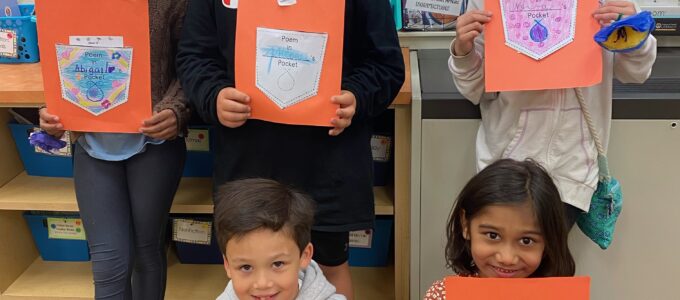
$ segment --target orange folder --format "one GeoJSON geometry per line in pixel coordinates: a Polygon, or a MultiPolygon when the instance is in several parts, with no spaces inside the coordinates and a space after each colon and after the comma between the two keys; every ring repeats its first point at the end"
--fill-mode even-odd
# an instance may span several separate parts
{"type": "Polygon", "coordinates": [[[598,7],[598,1],[578,1],[576,21],[575,36],[572,42],[543,59],[538,61],[505,45],[505,39],[502,21],[502,14],[499,0],[485,0],[485,10],[493,12],[492,20],[485,26],[485,86],[487,92],[502,91],[535,90],[569,88],[591,86],[602,82],[602,49],[592,39],[601,26],[593,19],[592,14],[598,7]]]}
{"type": "Polygon", "coordinates": [[[482,278],[450,276],[445,279],[445,285],[448,299],[489,300],[496,300],[500,299],[513,300],[589,300],[589,295],[590,277],[562,277],[540,278],[521,278],[517,279],[499,278],[482,278]]]}
{"type": "Polygon", "coordinates": [[[251,118],[287,124],[323,126],[332,126],[330,120],[334,117],[338,106],[331,103],[331,97],[340,94],[341,88],[342,64],[342,53],[344,42],[344,24],[345,0],[334,0],[314,1],[302,0],[291,6],[279,6],[276,0],[248,0],[239,2],[236,31],[235,70],[235,80],[236,88],[251,97],[251,118]],[[257,31],[258,27],[274,29],[328,34],[324,58],[317,95],[284,109],[280,108],[256,87],[256,57],[257,31]]]}
{"type": "Polygon", "coordinates": [[[112,0],[101,1],[83,0],[36,0],[35,3],[42,71],[44,80],[45,100],[50,113],[59,116],[64,126],[67,130],[90,132],[138,132],[142,122],[151,116],[150,56],[148,1],[112,0]],[[62,99],[61,87],[55,47],[56,44],[69,45],[69,36],[123,36],[124,46],[133,48],[133,55],[129,90],[127,102],[99,115],[95,116],[74,104],[62,99]]]}

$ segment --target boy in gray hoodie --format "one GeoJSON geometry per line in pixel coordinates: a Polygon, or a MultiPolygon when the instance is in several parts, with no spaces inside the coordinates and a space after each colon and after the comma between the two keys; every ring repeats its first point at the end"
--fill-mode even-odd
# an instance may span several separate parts
{"type": "Polygon", "coordinates": [[[318,265],[312,259],[313,247],[310,241],[314,214],[314,203],[309,197],[275,181],[264,179],[246,179],[226,183],[219,188],[215,195],[215,223],[218,242],[224,258],[224,266],[230,281],[224,291],[216,300],[244,300],[248,299],[267,300],[328,300],[345,300],[344,296],[335,293],[335,287],[327,281],[318,265]]]}

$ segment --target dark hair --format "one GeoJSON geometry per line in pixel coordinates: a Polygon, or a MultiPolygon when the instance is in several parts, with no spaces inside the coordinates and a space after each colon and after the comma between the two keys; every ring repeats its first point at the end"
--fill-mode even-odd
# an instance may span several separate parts
{"type": "Polygon", "coordinates": [[[238,239],[253,231],[260,229],[269,229],[277,233],[281,229],[288,231],[296,243],[301,253],[311,240],[311,228],[313,224],[315,205],[311,198],[284,185],[275,181],[266,179],[244,179],[226,183],[219,187],[215,195],[215,204],[214,215],[217,238],[221,252],[225,254],[227,242],[234,238],[238,239]]]}
{"type": "Polygon", "coordinates": [[[545,241],[545,248],[541,262],[537,269],[530,277],[574,276],[575,264],[568,247],[568,231],[565,219],[564,210],[559,192],[548,173],[538,164],[530,159],[522,162],[509,159],[501,159],[490,165],[470,179],[459,195],[449,218],[447,226],[447,243],[445,253],[448,267],[458,274],[471,275],[478,271],[472,264],[473,260],[470,247],[470,241],[464,238],[461,217],[464,212],[468,227],[473,218],[486,206],[496,204],[503,204],[516,205],[531,201],[536,216],[545,241]]]}

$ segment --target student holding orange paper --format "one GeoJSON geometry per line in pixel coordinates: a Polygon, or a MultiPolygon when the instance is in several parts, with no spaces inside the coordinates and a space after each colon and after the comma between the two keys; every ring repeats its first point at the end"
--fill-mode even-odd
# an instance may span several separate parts
{"type": "MultiPolygon", "coordinates": [[[[485,88],[486,71],[493,66],[485,66],[485,34],[488,30],[487,24],[492,20],[500,21],[502,15],[484,11],[484,0],[470,0],[468,12],[458,18],[457,35],[450,47],[451,54],[448,64],[457,88],[471,102],[480,106],[483,121],[478,132],[476,144],[477,167],[478,171],[500,158],[524,159],[529,157],[541,163],[551,173],[560,192],[567,212],[567,222],[571,228],[582,212],[589,210],[591,199],[598,181],[597,151],[584,119],[574,88],[491,92],[485,88]]],[[[651,36],[639,49],[625,53],[615,53],[595,48],[595,57],[602,57],[601,83],[582,88],[585,101],[593,117],[595,126],[606,148],[610,130],[612,103],[612,82],[614,78],[625,83],[642,83],[649,77],[656,55],[656,40],[651,36]]],[[[605,26],[613,21],[635,14],[637,10],[635,4],[629,1],[608,1],[591,13],[594,20],[605,26]]],[[[538,82],[543,79],[539,76],[518,77],[525,82],[538,82]]],[[[546,61],[569,50],[567,45],[542,61],[546,61]]],[[[572,43],[584,41],[597,48],[591,35],[572,43]]],[[[580,54],[575,54],[566,60],[579,63],[580,54]]],[[[496,72],[507,72],[514,75],[514,70],[496,68],[496,72]]],[[[517,26],[529,28],[532,24],[516,22],[517,26]]],[[[542,37],[540,29],[532,39],[542,37]]],[[[535,24],[548,21],[535,20],[535,24]]],[[[593,21],[585,17],[582,21],[593,21]]],[[[497,41],[498,46],[506,47],[497,41]]]]}
{"type": "MultiPolygon", "coordinates": [[[[568,247],[568,231],[564,219],[564,213],[559,193],[550,176],[541,166],[530,160],[521,162],[508,159],[501,159],[485,168],[468,182],[457,198],[447,224],[447,244],[445,250],[447,265],[457,276],[489,278],[517,278],[574,276],[575,264],[568,247]]],[[[437,300],[454,299],[446,296],[453,295],[453,291],[446,291],[444,280],[434,282],[423,298],[427,300],[437,300]]]]}
{"type": "MultiPolygon", "coordinates": [[[[164,299],[167,267],[165,246],[167,217],[182,174],[186,152],[185,139],[177,137],[185,130],[185,125],[190,116],[183,93],[175,76],[174,59],[175,47],[187,1],[149,0],[148,7],[150,15],[151,99],[154,115],[139,124],[139,133],[76,133],[74,156],[74,179],[77,202],[86,233],[91,254],[95,299],[164,299]]],[[[40,108],[40,127],[55,137],[65,134],[59,116],[49,114],[49,108],[40,108]]]]}
{"type": "MultiPolygon", "coordinates": [[[[339,20],[344,20],[344,28],[338,23],[338,33],[344,32],[344,38],[333,46],[333,30],[328,35],[328,54],[343,48],[342,61],[324,61],[324,69],[330,64],[338,64],[338,90],[319,101],[335,105],[326,121],[328,127],[291,125],[249,118],[257,107],[254,102],[271,100],[250,95],[236,88],[244,82],[238,82],[235,67],[239,65],[234,53],[250,44],[240,45],[237,36],[237,12],[235,1],[209,0],[191,0],[188,7],[177,59],[179,77],[186,92],[197,112],[206,122],[216,125],[214,181],[215,186],[237,179],[258,177],[272,179],[299,189],[311,195],[318,205],[311,239],[315,249],[314,257],[331,283],[336,286],[339,293],[352,298],[351,280],[348,263],[349,231],[372,228],[374,220],[374,206],[372,184],[372,160],[370,146],[373,118],[385,111],[397,94],[404,80],[404,65],[388,1],[347,0],[317,1],[240,1],[238,5],[238,22],[247,21],[257,18],[275,28],[291,30],[291,36],[302,36],[316,29],[309,26],[315,22],[323,23],[325,18],[318,15],[319,11],[344,4],[339,20]],[[271,17],[269,11],[294,14],[295,18],[271,17]],[[295,10],[322,4],[320,9],[295,14],[295,10]],[[258,11],[244,10],[248,5],[257,5],[258,11]],[[294,22],[297,27],[287,26],[294,22]]],[[[299,59],[294,62],[292,52],[280,47],[277,61],[287,64],[284,68],[293,68],[295,64],[310,64],[319,60],[299,59]]],[[[303,103],[277,110],[282,114],[297,109],[303,103]]],[[[296,43],[298,39],[286,38],[286,42],[296,43]]],[[[260,34],[253,28],[251,38],[260,34]]],[[[320,49],[314,46],[309,52],[320,49]]]]}

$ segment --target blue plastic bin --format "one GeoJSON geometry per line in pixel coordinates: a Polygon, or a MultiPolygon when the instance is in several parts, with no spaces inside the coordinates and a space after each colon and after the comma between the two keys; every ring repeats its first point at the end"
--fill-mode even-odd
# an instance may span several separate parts
{"type": "Polygon", "coordinates": [[[189,135],[185,140],[187,144],[187,155],[183,173],[183,177],[212,177],[213,155],[212,151],[213,147],[213,143],[210,137],[212,130],[209,126],[193,126],[189,128],[189,135]],[[208,142],[208,151],[200,150],[191,150],[191,144],[196,145],[201,138],[205,140],[199,142],[208,142]]]}
{"type": "MultiPolygon", "coordinates": [[[[211,245],[196,244],[183,242],[173,241],[175,245],[177,256],[181,264],[223,264],[223,258],[217,242],[214,226],[213,225],[211,237],[211,245]]],[[[170,228],[174,231],[173,220],[176,219],[192,220],[204,222],[206,221],[211,222],[214,221],[210,215],[196,216],[198,215],[184,216],[175,215],[171,217],[170,224],[170,228]]]]}
{"type": "Polygon", "coordinates": [[[37,213],[27,212],[23,215],[32,233],[33,238],[43,260],[48,261],[90,261],[87,241],[83,240],[49,239],[47,224],[47,218],[50,217],[74,219],[79,219],[79,215],[66,213],[37,213]]]}
{"type": "Polygon", "coordinates": [[[8,123],[22,162],[28,175],[37,176],[62,177],[73,177],[73,162],[72,157],[55,156],[36,152],[34,147],[29,142],[28,137],[35,126],[31,125],[18,124],[14,123],[8,123]]]}
{"type": "Polygon", "coordinates": [[[369,248],[361,248],[350,245],[349,252],[349,266],[366,267],[382,267],[387,266],[392,240],[393,217],[377,217],[375,221],[375,226],[369,248]]]}
{"type": "Polygon", "coordinates": [[[25,63],[33,63],[39,61],[39,52],[37,35],[36,20],[32,14],[35,6],[31,4],[23,4],[19,6],[22,16],[8,17],[0,17],[0,29],[12,30],[16,35],[17,57],[8,57],[0,56],[0,63],[6,64],[25,63]]]}

